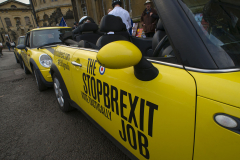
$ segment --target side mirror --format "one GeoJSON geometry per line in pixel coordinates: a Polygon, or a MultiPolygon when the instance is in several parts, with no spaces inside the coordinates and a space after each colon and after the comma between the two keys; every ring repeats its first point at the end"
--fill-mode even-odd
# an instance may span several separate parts
{"type": "Polygon", "coordinates": [[[148,61],[143,57],[141,52],[135,45],[130,42],[126,41],[116,41],[106,45],[102,48],[100,50],[97,55],[97,60],[99,64],[107,68],[112,69],[120,69],[129,67],[134,66],[134,73],[137,79],[141,80],[142,81],[149,81],[154,79],[158,76],[159,72],[157,68],[153,66],[151,62],[148,61]]]}
{"type": "Polygon", "coordinates": [[[98,51],[97,57],[98,63],[104,67],[112,69],[120,69],[129,67],[134,66],[138,64],[142,58],[142,54],[140,50],[133,44],[131,42],[125,41],[116,41],[106,45],[98,51]]]}
{"type": "Polygon", "coordinates": [[[16,48],[21,49],[25,49],[27,47],[23,44],[19,44],[16,48]]]}

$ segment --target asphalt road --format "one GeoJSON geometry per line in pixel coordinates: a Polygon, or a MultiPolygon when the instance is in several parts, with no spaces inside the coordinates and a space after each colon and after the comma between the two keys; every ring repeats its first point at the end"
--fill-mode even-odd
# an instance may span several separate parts
{"type": "Polygon", "coordinates": [[[120,160],[128,160],[129,158],[122,152],[109,140],[79,111],[73,111],[67,114],[62,112],[58,107],[53,88],[51,88],[43,92],[39,92],[33,75],[25,75],[19,64],[16,63],[13,52],[3,52],[4,56],[0,60],[0,159],[47,159],[88,160],[105,160],[109,159],[120,160]]]}

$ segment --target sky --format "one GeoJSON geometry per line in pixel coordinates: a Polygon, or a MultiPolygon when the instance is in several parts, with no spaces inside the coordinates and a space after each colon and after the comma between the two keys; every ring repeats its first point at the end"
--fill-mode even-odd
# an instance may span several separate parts
{"type": "MultiPolygon", "coordinates": [[[[17,1],[27,4],[29,4],[29,0],[17,0],[17,1]]],[[[1,3],[5,1],[7,0],[0,0],[0,4],[1,3]]]]}

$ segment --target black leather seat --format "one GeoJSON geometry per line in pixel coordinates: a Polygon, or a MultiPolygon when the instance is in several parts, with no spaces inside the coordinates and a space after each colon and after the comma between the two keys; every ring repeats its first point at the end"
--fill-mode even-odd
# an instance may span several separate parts
{"type": "Polygon", "coordinates": [[[107,15],[103,17],[100,24],[100,32],[104,32],[105,34],[106,35],[101,36],[98,40],[96,44],[100,48],[109,43],[120,40],[131,41],[128,39],[130,38],[125,35],[126,31],[126,27],[124,23],[123,24],[122,19],[113,15],[107,15]],[[109,32],[114,32],[114,34],[107,34],[109,32]],[[125,34],[122,34],[123,33],[125,34]]]}
{"type": "Polygon", "coordinates": [[[77,32],[77,35],[75,37],[76,41],[78,42],[82,40],[85,40],[94,44],[96,44],[97,41],[101,35],[101,34],[98,33],[98,25],[94,23],[85,23],[83,24],[73,31],[75,35],[77,32]]]}
{"type": "Polygon", "coordinates": [[[160,19],[159,20],[157,24],[156,31],[156,32],[153,37],[152,44],[152,50],[154,51],[159,43],[166,34],[165,30],[162,23],[160,19]]]}

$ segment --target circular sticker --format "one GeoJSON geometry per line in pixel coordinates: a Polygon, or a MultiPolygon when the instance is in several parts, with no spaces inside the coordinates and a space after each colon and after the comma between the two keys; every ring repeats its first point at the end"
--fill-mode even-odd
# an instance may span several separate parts
{"type": "Polygon", "coordinates": [[[99,68],[99,72],[102,76],[105,72],[105,67],[101,66],[99,68]]]}

